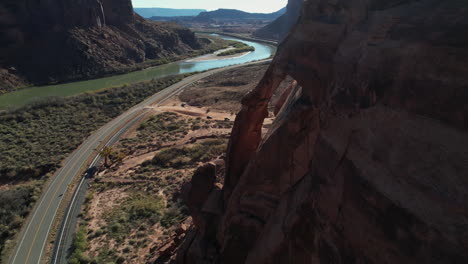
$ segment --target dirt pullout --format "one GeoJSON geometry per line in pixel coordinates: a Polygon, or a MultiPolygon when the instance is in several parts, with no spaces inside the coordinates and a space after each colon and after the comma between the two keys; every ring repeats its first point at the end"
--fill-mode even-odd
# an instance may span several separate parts
{"type": "Polygon", "coordinates": [[[190,178],[197,166],[207,160],[215,158],[224,153],[233,122],[225,118],[234,118],[230,113],[218,111],[210,112],[211,118],[207,118],[206,109],[180,106],[181,102],[176,98],[169,101],[163,106],[155,108],[144,121],[129,132],[112,148],[113,152],[109,158],[111,166],[107,168],[102,167],[91,184],[88,197],[88,201],[84,207],[83,218],[80,225],[85,226],[88,241],[87,250],[82,254],[83,258],[99,263],[124,261],[124,263],[146,263],[160,251],[164,251],[173,246],[174,241],[181,241],[181,230],[191,222],[180,196],[181,188],[190,178]],[[171,153],[177,153],[174,157],[171,153]]]}
{"type": "MultiPolygon", "coordinates": [[[[152,106],[153,110],[149,112],[144,121],[133,128],[115,145],[109,158],[111,165],[106,168],[102,167],[100,172],[93,181],[89,192],[93,194],[83,213],[88,243],[87,250],[81,255],[98,263],[114,262],[119,263],[148,263],[156,256],[164,256],[167,252],[177,248],[185,233],[180,231],[190,225],[191,220],[181,198],[181,189],[189,180],[198,166],[202,163],[224,155],[235,117],[242,96],[254,87],[269,65],[255,65],[215,75],[199,82],[177,96],[167,101],[161,106],[152,106]]],[[[278,98],[289,83],[285,83],[274,96],[278,98]]],[[[264,131],[270,126],[273,118],[268,118],[265,122],[264,131]]]]}
{"type": "MultiPolygon", "coordinates": [[[[251,65],[228,71],[225,71],[208,77],[195,83],[186,89],[179,95],[179,99],[191,106],[202,107],[218,111],[227,111],[231,113],[236,113],[240,110],[241,100],[244,96],[256,86],[268,68],[270,64],[261,64],[259,65],[251,65]]],[[[287,78],[276,91],[270,104],[270,111],[273,111],[275,105],[281,95],[286,89],[292,80],[291,78],[287,78]]]]}

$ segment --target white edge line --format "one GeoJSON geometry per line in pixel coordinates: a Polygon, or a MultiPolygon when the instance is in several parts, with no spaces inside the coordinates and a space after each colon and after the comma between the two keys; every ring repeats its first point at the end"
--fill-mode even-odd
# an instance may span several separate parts
{"type": "MultiPolygon", "coordinates": [[[[81,187],[86,177],[87,176],[83,176],[83,177],[75,192],[70,204],[70,208],[69,206],[64,222],[63,221],[64,225],[66,225],[71,212],[71,210],[73,207],[74,201],[75,201],[81,187]]],[[[64,229],[61,229],[60,237],[58,241],[57,249],[58,251],[60,250],[60,246],[62,242],[64,233],[64,229]]],[[[99,153],[91,163],[88,169],[94,166],[96,162],[100,157],[99,153]]],[[[41,249],[41,253],[38,260],[38,264],[40,263],[45,243],[45,240],[41,249]]],[[[56,254],[53,263],[57,263],[57,259],[59,254],[56,254]]],[[[50,231],[50,226],[49,229],[47,233],[51,232],[50,231]]],[[[54,216],[57,213],[55,212],[54,216]]]]}
{"type": "MultiPolygon", "coordinates": [[[[70,162],[72,158],[70,156],[70,158],[66,163],[60,170],[59,174],[56,175],[50,184],[49,187],[46,192],[41,198],[41,200],[39,204],[37,205],[36,209],[37,209],[41,206],[45,199],[45,198],[52,189],[52,186],[60,176],[62,174],[63,170],[64,167],[70,162]]],[[[16,259],[24,241],[25,237],[24,235],[21,240],[19,245],[16,248],[16,252],[11,262],[9,263],[14,263],[16,259]]],[[[24,233],[23,234],[29,233],[28,232],[35,217],[38,211],[39,210],[34,210],[34,214],[32,216],[24,233]]]]}
{"type": "MultiPolygon", "coordinates": [[[[70,204],[69,210],[67,212],[66,217],[64,221],[64,225],[66,225],[70,214],[73,207],[74,201],[75,201],[81,187],[86,177],[84,176],[81,181],[77,188],[75,193],[70,204]]],[[[57,247],[58,251],[60,248],[64,233],[64,228],[63,230],[62,228],[61,233],[57,247]]],[[[57,259],[59,254],[56,254],[53,263],[57,263],[57,259]]],[[[38,260],[38,263],[40,263],[42,255],[42,249],[40,256],[38,260]]],[[[42,248],[45,246],[43,244],[43,246],[42,248]]]]}
{"type": "MultiPolygon", "coordinates": [[[[261,60],[243,64],[237,65],[233,65],[222,68],[213,69],[213,72],[199,79],[196,79],[177,90],[183,89],[197,81],[203,79],[212,75],[218,73],[218,70],[222,71],[226,70],[230,70],[238,67],[251,65],[253,64],[262,63],[272,60],[270,59],[264,59],[266,60],[261,60]]],[[[44,197],[49,193],[52,188],[50,188],[55,182],[62,172],[62,170],[71,160],[70,158],[62,168],[61,168],[59,173],[50,184],[48,189],[43,197],[44,197]]],[[[14,263],[18,255],[20,249],[24,241],[25,237],[24,235],[19,244],[16,248],[16,252],[11,262],[9,263],[14,263]]],[[[37,210],[33,210],[35,211],[28,224],[27,228],[23,234],[25,234],[29,231],[32,221],[37,213],[37,210]]],[[[134,107],[136,108],[127,110],[132,113],[138,110],[139,105],[144,103],[147,101],[145,100],[139,104],[134,107]]],[[[36,209],[40,207],[44,200],[43,198],[36,209]]],[[[125,117],[119,116],[115,120],[123,119],[125,117]]],[[[166,99],[159,102],[158,105],[168,100],[166,99]]],[[[49,229],[47,233],[51,232],[49,227],[49,229]]],[[[147,100],[152,98],[150,96],[147,100]]],[[[41,253],[40,257],[42,256],[42,249],[41,253]]],[[[99,155],[94,159],[96,160],[99,155]]],[[[110,124],[108,123],[104,127],[110,124]]],[[[171,93],[171,98],[173,95],[171,93]]],[[[57,208],[56,212],[59,209],[57,208]]],[[[57,213],[55,212],[54,216],[57,213]]],[[[39,257],[39,263],[40,259],[39,257]]]]}
{"type": "MultiPolygon", "coordinates": [[[[36,215],[38,211],[37,209],[42,205],[45,199],[45,198],[52,189],[52,185],[59,179],[63,172],[63,168],[65,168],[73,159],[73,154],[71,154],[65,163],[60,169],[58,173],[54,178],[50,184],[49,184],[46,192],[42,197],[41,195],[41,200],[35,209],[33,214],[24,233],[22,234],[27,234],[36,215]]],[[[18,255],[24,241],[26,237],[24,236],[23,236],[20,241],[20,242],[16,248],[16,252],[13,258],[10,263],[14,263],[18,255]]],[[[103,128],[109,125],[109,123],[105,125],[104,124],[103,128]]],[[[120,118],[118,117],[115,119],[121,119],[125,117],[120,118]]],[[[136,110],[130,110],[129,111],[133,112],[136,110]]],[[[98,158],[97,156],[95,160],[98,158]]],[[[60,203],[62,202],[61,200],[60,203]]]]}
{"type": "MultiPolygon", "coordinates": [[[[67,222],[74,202],[78,194],[80,188],[84,181],[86,177],[87,176],[84,176],[81,181],[77,188],[75,193],[70,204],[69,210],[67,212],[66,217],[64,222],[65,226],[67,222]]],[[[64,233],[64,229],[61,230],[61,235],[58,242],[57,249],[59,249],[62,242],[64,233]]],[[[88,168],[88,169],[94,166],[95,162],[97,161],[100,156],[101,155],[96,155],[96,156],[88,168]]],[[[57,260],[58,254],[56,254],[55,258],[53,263],[57,263],[57,260]]],[[[38,262],[39,264],[42,256],[42,251],[41,249],[41,254],[39,258],[39,262],[38,262]]]]}
{"type": "MultiPolygon", "coordinates": [[[[77,188],[71,201],[69,209],[67,212],[66,217],[64,221],[65,226],[67,222],[71,212],[71,210],[81,187],[81,186],[85,179],[85,175],[81,181],[77,188]]],[[[107,141],[108,142],[104,145],[107,146],[117,137],[121,135],[119,134],[128,127],[126,126],[125,125],[122,129],[115,133],[113,137],[107,141]]],[[[62,242],[64,233],[64,229],[61,230],[61,235],[58,241],[57,249],[58,251],[60,250],[60,246],[62,242]]],[[[100,156],[99,154],[98,154],[91,163],[89,167],[87,168],[89,168],[93,167],[100,156]]],[[[42,256],[43,249],[45,244],[45,241],[41,249],[41,253],[38,260],[38,264],[40,263],[42,256]]],[[[54,260],[53,264],[57,263],[57,259],[59,254],[56,254],[54,260]]],[[[138,118],[141,114],[136,117],[134,118],[138,118]]],[[[48,232],[49,233],[50,231],[50,226],[48,232]]],[[[129,122],[131,121],[133,120],[129,120],[129,122]]]]}
{"type": "MultiPolygon", "coordinates": [[[[64,223],[66,224],[66,220],[67,221],[70,214],[71,209],[73,206],[73,202],[76,198],[80,188],[85,179],[85,177],[83,177],[80,183],[77,188],[71,203],[70,204],[69,210],[67,213],[66,218],[64,223]]],[[[44,249],[45,244],[47,240],[46,238],[43,243],[38,260],[38,264],[40,264],[42,256],[44,249]]],[[[94,166],[93,165],[100,156],[101,155],[97,155],[91,164],[90,167],[94,166]]],[[[50,229],[52,225],[52,223],[55,221],[51,221],[47,233],[47,239],[49,236],[50,229]]],[[[59,244],[57,248],[59,248],[61,241],[63,237],[63,231],[62,229],[61,236],[59,242],[59,244]]],[[[55,211],[54,214],[54,220],[60,206],[58,206],[55,211]]],[[[56,259],[54,259],[54,263],[56,263],[56,259]]],[[[60,203],[62,202],[61,200],[60,203]]]]}

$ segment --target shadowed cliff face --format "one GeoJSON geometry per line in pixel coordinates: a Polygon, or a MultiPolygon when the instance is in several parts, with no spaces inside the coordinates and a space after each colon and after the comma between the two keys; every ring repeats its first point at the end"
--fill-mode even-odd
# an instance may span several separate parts
{"type": "Polygon", "coordinates": [[[135,14],[134,15],[133,9],[132,2],[127,0],[103,0],[103,6],[104,12],[106,19],[106,23],[113,25],[122,25],[126,24],[133,23],[135,14]]]}
{"type": "Polygon", "coordinates": [[[148,59],[157,59],[182,54],[193,49],[201,48],[193,32],[173,24],[150,22],[134,14],[131,0],[84,0],[76,1],[68,0],[64,1],[52,0],[41,1],[23,0],[4,0],[0,5],[0,67],[8,68],[15,67],[13,71],[0,70],[0,91],[3,87],[5,71],[11,75],[19,74],[34,83],[44,83],[88,78],[119,71],[148,59]]]}
{"type": "Polygon", "coordinates": [[[258,30],[254,33],[254,35],[261,38],[283,40],[287,34],[297,21],[299,17],[302,4],[304,0],[289,0],[287,7],[287,12],[282,16],[274,21],[270,24],[265,27],[258,30]]]}
{"type": "Polygon", "coordinates": [[[243,101],[243,107],[237,116],[228,150],[221,213],[203,212],[203,206],[189,208],[193,212],[204,213],[212,228],[208,230],[197,229],[197,236],[189,236],[179,253],[180,263],[387,263],[468,263],[468,229],[468,116],[468,4],[464,1],[451,0],[445,1],[351,1],[309,0],[304,2],[301,19],[281,45],[271,66],[260,83],[243,101]],[[262,136],[261,129],[271,95],[282,80],[288,75],[297,81],[268,133],[262,136]]]}

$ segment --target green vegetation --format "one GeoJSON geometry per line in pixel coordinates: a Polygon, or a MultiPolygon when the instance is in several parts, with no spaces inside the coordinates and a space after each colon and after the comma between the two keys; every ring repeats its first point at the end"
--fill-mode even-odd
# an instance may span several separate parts
{"type": "Polygon", "coordinates": [[[155,147],[159,147],[162,143],[175,141],[184,137],[188,132],[189,128],[189,124],[177,114],[168,112],[163,113],[155,116],[151,116],[148,120],[142,123],[139,127],[137,136],[133,138],[127,138],[120,140],[119,144],[122,151],[126,153],[131,153],[140,148],[145,148],[148,143],[156,139],[157,139],[155,147]]]}
{"type": "Polygon", "coordinates": [[[19,110],[0,114],[0,164],[0,180],[7,181],[22,179],[26,180],[30,178],[40,178],[47,173],[56,169],[61,161],[83,141],[92,132],[120,114],[149,96],[181,80],[185,76],[177,76],[151,81],[69,98],[56,98],[32,105],[19,110]]]}
{"type": "Polygon", "coordinates": [[[151,68],[144,70],[121,75],[91,80],[69,83],[46,86],[25,88],[14,92],[5,94],[0,96],[0,109],[6,109],[24,106],[29,104],[33,104],[53,96],[60,97],[65,97],[82,94],[86,92],[91,92],[109,88],[118,87],[124,85],[130,86],[135,83],[152,80],[155,77],[162,77],[179,73],[179,66],[176,64],[168,64],[159,67],[151,68]]]}
{"type": "MultiPolygon", "coordinates": [[[[78,254],[77,259],[86,260],[78,263],[121,263],[129,259],[133,259],[140,255],[139,249],[154,245],[154,236],[163,241],[171,238],[180,224],[186,220],[189,214],[182,200],[180,188],[188,181],[199,161],[214,159],[225,151],[227,139],[204,139],[181,147],[172,146],[164,149],[156,155],[154,159],[132,168],[124,178],[126,180],[136,180],[122,182],[110,180],[112,173],[98,176],[92,184],[87,200],[90,201],[95,193],[102,194],[110,189],[126,194],[110,208],[105,211],[100,217],[102,225],[86,225],[95,215],[90,213],[90,207],[85,205],[84,210],[82,224],[87,226],[87,240],[94,245],[101,245],[96,249],[89,249],[88,256],[98,255],[90,259],[86,254],[78,254]],[[182,163],[175,160],[182,159],[182,163]]],[[[166,112],[150,117],[138,127],[136,135],[131,138],[121,140],[120,144],[113,149],[117,151],[131,152],[140,150],[144,153],[161,148],[161,144],[168,145],[183,137],[195,126],[206,128],[212,128],[231,127],[233,122],[210,120],[202,118],[189,118],[174,113],[166,112]]]]}
{"type": "Polygon", "coordinates": [[[12,188],[0,191],[0,252],[4,255],[6,249],[8,249],[14,245],[6,242],[12,238],[18,229],[20,228],[32,206],[39,196],[41,191],[41,183],[36,181],[27,184],[19,185],[12,188]]]}
{"type": "Polygon", "coordinates": [[[194,144],[191,146],[179,148],[175,147],[166,149],[156,154],[152,160],[152,164],[159,167],[166,168],[180,168],[188,165],[192,165],[198,162],[206,162],[224,153],[226,149],[226,145],[227,141],[223,139],[210,139],[197,144],[194,144]]]}
{"type": "MultiPolygon", "coordinates": [[[[117,246],[110,250],[105,246],[98,249],[99,253],[97,257],[88,262],[77,262],[81,263],[99,263],[118,262],[122,255],[127,259],[138,252],[138,248],[148,246],[148,238],[155,230],[154,226],[161,225],[164,238],[169,238],[179,224],[186,220],[188,216],[188,211],[180,198],[180,188],[189,178],[191,174],[183,173],[178,169],[180,164],[172,160],[185,157],[165,156],[169,153],[176,153],[180,152],[187,157],[184,169],[193,169],[197,166],[197,162],[203,160],[210,160],[225,152],[227,140],[223,139],[209,139],[186,147],[180,148],[173,147],[163,150],[164,155],[156,155],[152,161],[144,163],[135,173],[141,175],[148,173],[154,177],[145,177],[146,182],[132,183],[131,187],[125,188],[125,191],[129,196],[104,214],[105,225],[95,230],[88,230],[88,239],[98,239],[103,236],[105,244],[115,241],[117,246]],[[167,157],[167,161],[161,168],[159,158],[167,157]],[[170,168],[169,164],[174,164],[170,168]]],[[[92,186],[92,190],[99,192],[115,188],[122,188],[122,184],[110,182],[102,182],[98,179],[92,186]]],[[[174,114],[164,113],[158,118],[177,118],[174,114]]],[[[151,125],[147,125],[142,129],[146,129],[151,125]]],[[[87,259],[86,255],[81,258],[87,259]]],[[[153,121],[157,120],[158,116],[153,121]]]]}
{"type": "Polygon", "coordinates": [[[255,48],[244,43],[240,42],[236,42],[231,45],[234,49],[219,53],[217,56],[228,56],[236,54],[248,52],[255,51],[255,48]]]}
{"type": "MultiPolygon", "coordinates": [[[[80,229],[73,243],[73,249],[69,259],[70,263],[78,264],[99,263],[123,263],[125,259],[114,249],[109,249],[105,246],[100,248],[98,256],[94,257],[90,257],[85,253],[88,247],[87,241],[105,235],[110,239],[114,240],[119,244],[126,245],[121,251],[122,254],[128,254],[134,248],[143,247],[147,245],[147,235],[153,231],[152,226],[158,223],[164,226],[187,217],[186,213],[182,214],[180,210],[174,210],[171,208],[166,208],[163,198],[153,192],[142,192],[140,188],[136,187],[137,191],[130,193],[130,197],[125,200],[118,206],[105,213],[106,226],[97,230],[88,230],[86,227],[86,220],[82,221],[80,229]]],[[[103,185],[98,183],[96,185],[103,185]]]]}
{"type": "Polygon", "coordinates": [[[0,109],[5,109],[22,106],[54,96],[66,97],[103,89],[152,80],[154,78],[159,78],[180,73],[181,65],[173,62],[214,52],[228,47],[234,42],[208,35],[202,37],[210,40],[209,43],[203,49],[194,51],[180,56],[146,61],[130,68],[125,68],[118,71],[109,72],[110,77],[105,77],[89,80],[35,87],[24,88],[17,91],[0,95],[0,109]]]}
{"type": "Polygon", "coordinates": [[[75,237],[72,244],[72,248],[70,257],[68,263],[72,264],[91,263],[89,257],[84,254],[84,253],[87,248],[86,228],[82,226],[80,228],[75,235],[75,237]]]}
{"type": "Polygon", "coordinates": [[[149,227],[159,222],[163,217],[165,210],[164,200],[160,196],[154,195],[150,195],[143,193],[135,193],[127,200],[122,203],[119,207],[115,208],[107,214],[106,220],[108,225],[105,231],[109,236],[117,240],[117,242],[123,242],[129,235],[132,230],[141,226],[142,225],[149,225],[149,227]]]}
{"type": "Polygon", "coordinates": [[[161,147],[161,145],[169,142],[173,142],[183,138],[188,134],[189,130],[196,130],[204,128],[231,128],[234,122],[230,121],[207,120],[199,118],[193,119],[195,118],[185,119],[176,113],[166,112],[151,117],[139,126],[137,135],[135,137],[125,138],[119,141],[119,150],[126,154],[134,153],[137,149],[157,148],[161,147]]]}
{"type": "MultiPolygon", "coordinates": [[[[91,133],[123,112],[153,94],[181,80],[183,75],[134,84],[68,98],[56,98],[33,104],[24,108],[0,114],[0,167],[0,182],[4,183],[40,179],[42,184],[45,175],[53,173],[63,159],[79,146],[91,133]]],[[[41,190],[37,185],[21,185],[21,187],[15,187],[0,192],[0,250],[4,247],[6,241],[12,238],[21,225],[22,219],[26,217],[41,190]]]]}
{"type": "Polygon", "coordinates": [[[243,44],[242,42],[230,40],[226,40],[215,36],[203,34],[199,36],[205,39],[206,39],[210,42],[205,48],[202,52],[198,52],[198,54],[191,54],[198,56],[215,52],[216,51],[221,49],[225,49],[231,46],[235,45],[239,43],[243,44]]]}
{"type": "Polygon", "coordinates": [[[114,148],[107,146],[105,146],[99,153],[103,158],[104,156],[104,165],[107,167],[115,163],[119,163],[122,162],[126,155],[123,153],[119,151],[115,151],[114,148]]]}

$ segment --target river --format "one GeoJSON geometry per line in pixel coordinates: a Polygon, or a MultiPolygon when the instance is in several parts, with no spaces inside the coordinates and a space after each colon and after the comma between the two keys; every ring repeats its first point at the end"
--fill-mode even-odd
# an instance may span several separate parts
{"type": "Polygon", "coordinates": [[[230,37],[218,36],[224,39],[240,41],[249,45],[255,47],[255,51],[243,56],[234,58],[224,58],[208,61],[194,61],[188,60],[177,62],[119,75],[90,80],[53,85],[24,88],[17,91],[5,94],[0,96],[0,109],[23,106],[32,102],[42,100],[48,97],[65,97],[80,94],[86,92],[99,90],[112,87],[117,87],[126,84],[134,83],[163,77],[171,75],[196,72],[204,71],[227,66],[265,59],[268,58],[275,52],[276,48],[267,44],[237,39],[230,37]]]}

